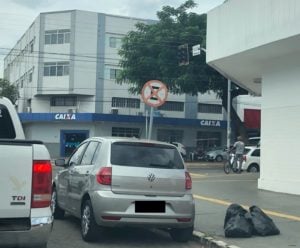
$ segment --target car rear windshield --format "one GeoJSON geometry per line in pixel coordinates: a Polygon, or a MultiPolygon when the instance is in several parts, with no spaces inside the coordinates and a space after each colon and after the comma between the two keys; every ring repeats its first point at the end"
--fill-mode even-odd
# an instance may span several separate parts
{"type": "Polygon", "coordinates": [[[13,123],[8,110],[4,105],[0,104],[0,138],[5,139],[15,139],[16,137],[16,136],[13,123]]]}
{"type": "Polygon", "coordinates": [[[114,165],[120,165],[138,167],[158,168],[169,169],[183,169],[184,165],[177,149],[168,145],[148,143],[136,142],[116,142],[112,144],[111,153],[111,163],[114,165]]]}

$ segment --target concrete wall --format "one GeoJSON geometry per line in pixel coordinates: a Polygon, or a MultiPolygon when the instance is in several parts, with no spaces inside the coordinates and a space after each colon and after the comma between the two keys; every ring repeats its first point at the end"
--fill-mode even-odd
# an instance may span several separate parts
{"type": "Polygon", "coordinates": [[[296,158],[299,152],[300,142],[300,126],[299,83],[300,73],[299,69],[300,63],[300,55],[294,55],[283,59],[273,60],[270,64],[266,66],[264,75],[262,88],[263,94],[262,102],[261,143],[262,148],[261,161],[261,176],[259,180],[259,188],[275,191],[296,194],[300,194],[300,161],[296,158]]]}
{"type": "Polygon", "coordinates": [[[230,78],[238,79],[238,83],[244,87],[252,90],[256,93],[262,94],[261,103],[261,172],[258,187],[262,189],[293,194],[300,194],[300,163],[297,159],[298,149],[300,145],[300,126],[299,83],[300,49],[299,45],[300,37],[300,2],[296,0],[230,0],[208,13],[207,61],[214,67],[230,78]]]}
{"type": "Polygon", "coordinates": [[[207,39],[207,49],[209,52],[207,55],[207,61],[216,60],[266,44],[289,37],[299,35],[300,31],[300,25],[294,25],[300,22],[300,1],[296,0],[229,0],[220,6],[210,11],[208,16],[207,39]]]}
{"type": "Polygon", "coordinates": [[[71,92],[77,94],[81,94],[94,96],[96,87],[96,79],[97,75],[96,70],[96,63],[98,55],[97,52],[97,47],[98,17],[97,13],[84,11],[76,11],[76,13],[73,22],[75,22],[74,39],[74,51],[70,51],[77,55],[74,60],[74,75],[73,82],[70,82],[72,88],[71,92]]]}

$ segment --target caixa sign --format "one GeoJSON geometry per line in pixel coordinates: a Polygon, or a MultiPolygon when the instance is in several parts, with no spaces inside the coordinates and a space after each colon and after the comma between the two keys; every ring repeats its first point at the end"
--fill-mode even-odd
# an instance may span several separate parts
{"type": "Polygon", "coordinates": [[[76,114],[62,113],[59,113],[55,114],[55,120],[76,120],[76,114]]]}
{"type": "Polygon", "coordinates": [[[221,127],[221,121],[215,120],[201,120],[200,123],[201,126],[214,127],[221,127]]]}

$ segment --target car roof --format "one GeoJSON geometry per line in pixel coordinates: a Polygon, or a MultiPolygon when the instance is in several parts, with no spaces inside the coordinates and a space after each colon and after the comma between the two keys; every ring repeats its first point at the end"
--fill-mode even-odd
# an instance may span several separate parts
{"type": "Polygon", "coordinates": [[[253,151],[257,149],[260,149],[260,147],[256,146],[245,146],[245,151],[246,149],[250,150],[246,153],[248,154],[253,151]]]}
{"type": "Polygon", "coordinates": [[[168,145],[174,147],[175,147],[174,145],[170,144],[170,143],[153,140],[143,139],[132,137],[124,137],[106,136],[96,136],[92,137],[89,137],[91,138],[87,139],[88,141],[92,140],[103,141],[117,142],[121,141],[130,142],[140,142],[144,143],[159,144],[168,145]]]}

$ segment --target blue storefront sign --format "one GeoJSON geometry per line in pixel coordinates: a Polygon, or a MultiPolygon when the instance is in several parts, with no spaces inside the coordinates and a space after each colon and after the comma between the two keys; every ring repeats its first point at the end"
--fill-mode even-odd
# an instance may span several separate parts
{"type": "MultiPolygon", "coordinates": [[[[145,116],[118,115],[112,114],[107,114],[85,113],[20,113],[19,115],[21,122],[25,123],[28,122],[54,122],[59,121],[82,122],[94,122],[101,121],[108,122],[145,123],[145,116]]],[[[204,127],[213,127],[217,128],[226,129],[227,125],[227,121],[216,120],[194,119],[175,118],[159,117],[154,117],[154,124],[161,125],[183,126],[204,127]]]]}

